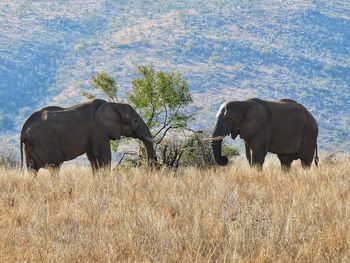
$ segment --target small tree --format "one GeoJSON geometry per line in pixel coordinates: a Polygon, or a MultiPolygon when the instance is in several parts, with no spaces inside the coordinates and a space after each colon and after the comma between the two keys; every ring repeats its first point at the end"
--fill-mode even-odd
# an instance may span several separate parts
{"type": "Polygon", "coordinates": [[[182,77],[180,73],[168,72],[160,71],[156,72],[153,66],[140,66],[137,68],[140,77],[133,80],[132,85],[132,90],[129,99],[130,104],[139,112],[153,133],[154,137],[156,140],[156,145],[160,144],[170,130],[178,129],[186,129],[189,121],[193,115],[188,112],[187,106],[193,101],[186,81],[182,77]]]}
{"type": "MultiPolygon", "coordinates": [[[[189,130],[188,125],[189,121],[193,119],[197,109],[193,105],[189,108],[192,98],[187,83],[182,77],[180,73],[159,71],[156,71],[153,66],[139,66],[137,69],[140,76],[132,81],[132,89],[128,99],[133,108],[137,110],[151,131],[155,140],[155,149],[162,164],[175,169],[181,164],[204,167],[213,162],[211,151],[208,143],[202,140],[197,133],[188,137],[175,142],[167,136],[169,131],[180,131],[189,130]]],[[[104,72],[100,72],[90,80],[92,88],[99,90],[111,101],[116,102],[117,98],[116,93],[118,89],[114,79],[104,72]]],[[[142,163],[142,158],[144,154],[140,151],[141,160],[132,160],[131,164],[137,163],[138,164],[142,163]]],[[[111,140],[112,149],[116,151],[119,143],[111,140]]],[[[90,99],[96,98],[91,94],[86,92],[82,95],[90,99]]]]}

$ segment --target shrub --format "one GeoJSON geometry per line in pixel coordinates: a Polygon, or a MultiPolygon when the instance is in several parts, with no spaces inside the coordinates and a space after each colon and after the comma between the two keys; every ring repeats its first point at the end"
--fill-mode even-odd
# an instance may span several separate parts
{"type": "MultiPolygon", "coordinates": [[[[160,154],[159,155],[160,163],[165,166],[172,169],[176,169],[181,166],[182,167],[191,167],[204,168],[209,167],[216,164],[211,148],[210,141],[206,140],[208,136],[205,134],[195,133],[190,136],[182,140],[166,140],[161,143],[159,150],[160,154]]],[[[223,154],[229,157],[231,157],[239,155],[238,150],[227,144],[223,144],[223,154]]]]}
{"type": "Polygon", "coordinates": [[[1,145],[0,150],[0,167],[5,168],[14,168],[19,165],[18,164],[14,150],[7,142],[2,142],[4,141],[0,142],[1,145]]]}

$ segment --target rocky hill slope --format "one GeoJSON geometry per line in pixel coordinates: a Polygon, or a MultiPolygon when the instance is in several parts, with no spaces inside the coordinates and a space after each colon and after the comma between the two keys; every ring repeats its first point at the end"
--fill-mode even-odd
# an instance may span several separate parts
{"type": "Polygon", "coordinates": [[[136,72],[135,67],[142,64],[152,64],[158,69],[180,71],[189,83],[197,105],[202,106],[202,118],[192,125],[198,128],[211,130],[217,108],[225,100],[235,100],[257,97],[268,99],[291,98],[304,104],[314,115],[320,125],[319,145],[323,149],[350,150],[350,1],[317,1],[311,0],[289,1],[266,0],[244,1],[227,0],[195,1],[106,0],[44,1],[14,1],[6,0],[0,2],[0,135],[17,135],[24,119],[34,110],[47,104],[71,105],[82,100],[81,92],[88,89],[90,76],[101,70],[105,70],[115,78],[120,88],[120,96],[124,99],[136,72]]]}

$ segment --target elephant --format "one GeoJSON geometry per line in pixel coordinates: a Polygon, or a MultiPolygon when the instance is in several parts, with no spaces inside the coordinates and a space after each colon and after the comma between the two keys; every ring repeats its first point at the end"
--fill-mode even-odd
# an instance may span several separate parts
{"type": "Polygon", "coordinates": [[[110,140],[118,140],[123,136],[136,138],[142,141],[146,149],[147,154],[148,164],[151,165],[156,161],[156,157],[153,146],[153,141],[152,136],[147,126],[140,116],[129,104],[108,102],[100,99],[96,99],[89,102],[80,104],[67,108],[52,106],[44,108],[32,114],[25,122],[21,131],[20,139],[21,159],[21,165],[23,168],[23,146],[26,159],[26,165],[29,170],[35,173],[41,168],[49,167],[58,172],[63,162],[74,159],[85,152],[91,164],[93,173],[103,168],[110,169],[111,163],[111,157],[110,140]]]}
{"type": "Polygon", "coordinates": [[[277,154],[283,170],[289,170],[294,160],[300,159],[303,168],[307,168],[311,166],[313,158],[317,167],[318,163],[317,143],[318,127],[316,120],[308,110],[302,105],[293,100],[287,99],[283,99],[279,101],[268,101],[255,98],[244,101],[231,101],[223,103],[216,115],[216,122],[211,139],[211,145],[216,163],[223,166],[228,164],[228,158],[221,155],[223,138],[230,134],[233,140],[240,134],[240,138],[244,140],[245,146],[246,157],[250,165],[262,169],[267,152],[277,154]]]}

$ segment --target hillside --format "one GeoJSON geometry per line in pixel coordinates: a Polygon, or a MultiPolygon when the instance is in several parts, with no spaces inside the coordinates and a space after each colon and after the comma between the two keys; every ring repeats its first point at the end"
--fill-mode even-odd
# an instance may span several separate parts
{"type": "Polygon", "coordinates": [[[0,5],[0,135],[16,135],[26,117],[37,108],[48,104],[71,105],[82,100],[80,93],[88,88],[90,77],[102,69],[113,75],[121,89],[120,96],[124,98],[136,73],[135,66],[143,64],[152,64],[159,69],[180,71],[188,82],[195,99],[196,104],[203,107],[201,119],[192,126],[210,130],[213,124],[215,113],[222,101],[244,99],[251,97],[270,99],[291,98],[304,104],[314,115],[320,125],[319,145],[322,150],[350,150],[350,1],[336,1],[239,1],[223,0],[201,1],[141,1],[111,0],[97,1],[87,0],[65,1],[16,1],[4,0],[0,5]]]}
{"type": "Polygon", "coordinates": [[[116,174],[104,174],[93,176],[88,168],[66,166],[58,177],[52,177],[42,169],[36,178],[29,174],[14,170],[0,170],[0,195],[1,205],[0,228],[0,262],[195,262],[350,262],[350,213],[349,156],[339,157],[331,163],[322,158],[320,167],[302,170],[298,162],[289,174],[282,173],[277,158],[269,158],[262,173],[250,168],[245,160],[236,159],[233,166],[206,170],[186,169],[175,174],[167,170],[149,172],[144,169],[134,169],[116,174]]]}

